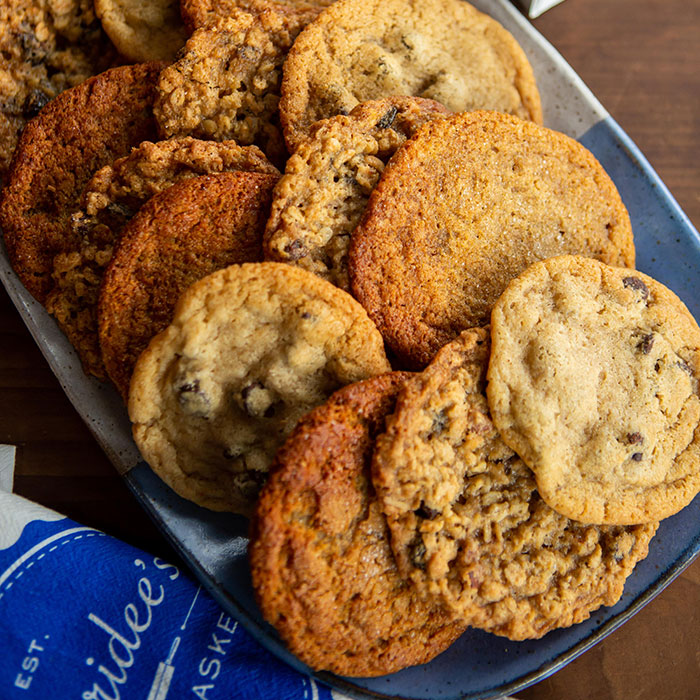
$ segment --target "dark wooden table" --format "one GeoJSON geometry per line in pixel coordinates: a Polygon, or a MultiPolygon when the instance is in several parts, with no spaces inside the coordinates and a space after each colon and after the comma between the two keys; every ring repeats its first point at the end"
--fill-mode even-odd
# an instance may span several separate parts
{"type": "MultiPolygon", "coordinates": [[[[700,228],[700,0],[566,0],[533,23],[554,44],[644,153],[696,226],[700,228]]],[[[66,398],[5,293],[0,291],[0,442],[18,445],[15,492],[160,555],[175,560],[175,555],[124,485],[66,398]]],[[[695,562],[647,607],[614,634],[547,680],[517,694],[523,700],[696,700],[700,695],[700,560],[695,562]]]]}

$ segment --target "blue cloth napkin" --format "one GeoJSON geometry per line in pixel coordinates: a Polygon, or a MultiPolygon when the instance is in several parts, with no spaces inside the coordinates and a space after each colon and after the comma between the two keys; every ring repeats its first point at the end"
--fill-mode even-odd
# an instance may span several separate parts
{"type": "Polygon", "coordinates": [[[200,587],[176,567],[94,529],[86,527],[16,495],[0,492],[0,698],[113,700],[137,698],[143,700],[275,698],[281,700],[337,700],[344,697],[294,670],[263,648],[200,587]]]}

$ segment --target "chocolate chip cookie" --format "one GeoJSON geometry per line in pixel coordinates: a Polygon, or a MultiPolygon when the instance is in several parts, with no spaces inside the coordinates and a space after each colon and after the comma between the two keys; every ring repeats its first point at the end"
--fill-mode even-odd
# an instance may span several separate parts
{"type": "Polygon", "coordinates": [[[348,261],[353,294],[363,304],[398,357],[409,367],[425,367],[438,349],[466,328],[487,324],[492,306],[508,282],[534,261],[565,253],[587,255],[615,265],[633,266],[635,253],[630,219],[615,186],[593,155],[577,142],[559,133],[503,113],[477,111],[430,122],[400,148],[387,166],[352,237],[348,261]]]}
{"type": "Polygon", "coordinates": [[[433,100],[407,97],[392,97],[357,105],[348,116],[337,116],[317,123],[311,129],[310,138],[299,146],[287,162],[284,174],[276,188],[270,217],[265,232],[265,259],[294,264],[309,270],[349,292],[349,282],[346,257],[351,235],[387,162],[399,146],[425,123],[451,112],[433,100]]]}
{"type": "Polygon", "coordinates": [[[70,228],[71,215],[78,209],[83,187],[98,169],[129,152],[132,146],[156,137],[156,125],[152,115],[152,106],[155,95],[155,80],[162,67],[160,62],[119,67],[109,70],[59,94],[24,128],[4,187],[0,195],[0,219],[10,260],[25,287],[43,304],[53,286],[52,274],[54,257],[61,252],[75,250],[79,245],[79,234],[70,228]]]}
{"type": "Polygon", "coordinates": [[[311,124],[320,119],[347,113],[360,102],[395,95],[411,95],[434,99],[456,112],[478,109],[496,109],[541,123],[540,100],[531,67],[520,46],[500,24],[461,0],[418,0],[408,3],[403,0],[338,0],[319,15],[297,38],[285,64],[280,103],[280,115],[288,148],[291,153],[308,134],[311,124]]]}
{"type": "Polygon", "coordinates": [[[135,440],[148,464],[180,495],[208,508],[250,514],[275,452],[305,412],[324,402],[332,392],[343,386],[390,370],[379,333],[354,298],[306,270],[279,263],[251,263],[228,267],[195,283],[180,297],[171,326],[154,338],[139,359],[132,378],[128,405],[135,440]]]}
{"type": "Polygon", "coordinates": [[[493,309],[493,351],[489,373],[488,399],[496,428],[534,472],[542,499],[561,513],[584,522],[625,524],[648,522],[670,516],[689,503],[700,489],[700,329],[683,303],[662,284],[641,273],[574,256],[563,256],[536,263],[510,284],[493,309]]]}
{"type": "Polygon", "coordinates": [[[153,336],[166,328],[171,321],[177,299],[192,283],[213,272],[235,263],[256,262],[262,260],[262,233],[269,210],[272,191],[278,175],[247,172],[225,172],[191,178],[173,185],[150,199],[123,229],[110,262],[105,271],[98,304],[99,346],[106,371],[126,401],[132,372],[138,358],[153,336]]]}
{"type": "Polygon", "coordinates": [[[277,454],[270,478],[261,493],[252,525],[249,553],[253,583],[260,608],[267,620],[274,625],[293,653],[314,669],[326,669],[345,676],[374,676],[394,672],[407,666],[427,662],[454,641],[464,629],[440,604],[426,601],[399,575],[389,543],[389,532],[371,483],[370,466],[375,437],[383,431],[385,419],[393,410],[396,396],[406,375],[394,372],[338,390],[325,404],[305,416],[277,454]]]}
{"type": "Polygon", "coordinates": [[[195,31],[187,42],[181,58],[162,72],[158,85],[158,99],[155,106],[155,114],[164,138],[187,135],[216,140],[232,139],[243,145],[256,144],[278,165],[287,157],[278,123],[277,112],[283,62],[290,47],[303,24],[296,15],[268,9],[256,15],[236,8],[227,16],[219,18],[195,31]]]}
{"type": "Polygon", "coordinates": [[[549,508],[536,492],[534,477],[518,456],[502,441],[490,418],[484,391],[489,352],[487,329],[467,330],[440,351],[427,369],[407,380],[385,434],[378,438],[373,467],[374,482],[387,519],[399,569],[424,594],[442,602],[467,624],[516,640],[539,638],[550,630],[586,620],[597,607],[616,603],[635,564],[647,555],[649,542],[656,530],[656,524],[629,526],[594,526],[575,522],[549,508]]]}

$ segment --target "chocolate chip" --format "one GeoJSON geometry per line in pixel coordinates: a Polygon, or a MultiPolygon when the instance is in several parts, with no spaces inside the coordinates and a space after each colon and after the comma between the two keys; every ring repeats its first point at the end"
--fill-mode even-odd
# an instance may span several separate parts
{"type": "Polygon", "coordinates": [[[515,455],[510,455],[512,456],[504,457],[494,457],[493,460],[496,463],[506,465],[510,465],[515,459],[515,455]]]}
{"type": "Polygon", "coordinates": [[[310,312],[306,311],[305,311],[301,314],[301,318],[305,320],[309,320],[313,318],[313,316],[310,312]]]}
{"type": "Polygon", "coordinates": [[[426,519],[431,520],[435,519],[441,512],[428,506],[422,501],[420,507],[414,511],[417,516],[422,519],[426,519]]]}
{"type": "Polygon", "coordinates": [[[612,555],[617,563],[629,554],[628,549],[621,549],[619,538],[619,532],[617,528],[610,528],[606,537],[605,538],[605,542],[606,548],[612,555]]]}
{"type": "Polygon", "coordinates": [[[644,441],[643,436],[638,431],[634,433],[629,433],[626,435],[628,444],[639,444],[644,441]]]}
{"type": "Polygon", "coordinates": [[[678,361],[677,360],[676,364],[681,370],[692,376],[693,375],[693,371],[691,367],[683,360],[682,359],[678,361]]]}
{"type": "Polygon", "coordinates": [[[205,392],[201,390],[199,380],[194,381],[183,384],[177,388],[178,395],[178,400],[184,411],[189,414],[207,419],[210,406],[210,401],[205,392]]]}
{"type": "Polygon", "coordinates": [[[642,354],[649,354],[653,346],[654,342],[654,333],[650,333],[643,336],[637,345],[637,349],[641,350],[642,354]]]}
{"type": "Polygon", "coordinates": [[[286,255],[288,259],[294,261],[299,259],[303,257],[307,253],[301,240],[297,239],[287,244],[283,249],[284,254],[286,255]]]}
{"type": "Polygon", "coordinates": [[[376,128],[381,129],[385,129],[391,127],[398,113],[398,108],[394,106],[388,110],[384,116],[376,123],[376,128]]]}
{"type": "Polygon", "coordinates": [[[421,538],[418,538],[409,545],[409,556],[414,566],[424,570],[426,566],[425,558],[427,553],[427,550],[421,538]]]}
{"type": "Polygon", "coordinates": [[[181,385],[178,389],[178,391],[181,396],[185,394],[194,392],[198,392],[200,387],[199,380],[195,380],[195,381],[181,385]]]}
{"type": "Polygon", "coordinates": [[[646,301],[649,295],[649,291],[647,286],[640,278],[634,277],[627,277],[623,279],[623,285],[628,288],[631,288],[637,291],[641,292],[642,298],[646,301]]]}
{"type": "Polygon", "coordinates": [[[31,29],[27,25],[23,23],[22,30],[16,35],[22,50],[24,60],[34,66],[41,64],[47,59],[47,47],[42,44],[31,29]]]}
{"type": "Polygon", "coordinates": [[[639,452],[638,452],[631,454],[631,459],[636,462],[640,462],[643,458],[643,454],[639,452]]]}
{"type": "Polygon", "coordinates": [[[264,484],[267,479],[268,474],[269,473],[253,469],[248,471],[248,475],[258,488],[264,484]]]}
{"type": "Polygon", "coordinates": [[[26,97],[22,109],[23,116],[28,119],[30,119],[38,114],[43,107],[52,99],[46,93],[39,89],[35,89],[26,97]]]}
{"type": "Polygon", "coordinates": [[[135,212],[127,205],[123,203],[117,202],[111,202],[107,205],[106,210],[110,215],[129,220],[134,216],[135,212]]]}
{"type": "Polygon", "coordinates": [[[512,464],[515,458],[516,457],[512,456],[505,459],[500,459],[495,461],[503,464],[503,468],[505,476],[510,476],[512,473],[512,464]]]}
{"type": "Polygon", "coordinates": [[[431,430],[427,437],[430,440],[442,433],[446,427],[448,422],[447,415],[443,409],[434,415],[431,430]]]}

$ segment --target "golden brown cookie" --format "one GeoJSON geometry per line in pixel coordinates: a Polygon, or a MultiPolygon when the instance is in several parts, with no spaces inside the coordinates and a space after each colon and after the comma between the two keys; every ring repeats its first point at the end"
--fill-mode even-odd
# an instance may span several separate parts
{"type": "Polygon", "coordinates": [[[254,262],[262,260],[262,233],[269,210],[273,187],[278,179],[278,175],[247,172],[234,172],[196,177],[177,183],[149,200],[124,228],[105,273],[99,296],[98,315],[100,349],[107,373],[126,401],[132,372],[138,358],[153,336],[166,328],[171,321],[177,299],[194,282],[211,273],[234,263],[254,262]]]}
{"type": "Polygon", "coordinates": [[[95,17],[92,0],[65,0],[61,2],[4,0],[0,5],[0,185],[7,170],[21,131],[27,121],[35,116],[46,103],[62,91],[77,84],[117,63],[117,54],[95,17]]]}
{"type": "Polygon", "coordinates": [[[84,186],[96,170],[129,152],[132,146],[156,136],[156,127],[151,110],[155,92],[155,81],[163,64],[147,63],[110,69],[58,95],[23,130],[5,185],[0,195],[0,219],[10,260],[19,277],[30,292],[43,303],[53,286],[51,275],[54,256],[64,251],[76,249],[79,236],[70,228],[70,216],[76,210],[84,186]]]}
{"type": "Polygon", "coordinates": [[[285,63],[280,112],[287,147],[293,152],[316,120],[347,113],[360,102],[395,95],[411,95],[434,99],[456,112],[478,109],[494,109],[541,122],[540,100],[531,67],[520,46],[500,24],[462,0],[338,0],[318,16],[297,38],[285,63]]]}
{"type": "Polygon", "coordinates": [[[179,181],[205,174],[227,171],[247,171],[278,174],[257,147],[242,147],[231,141],[218,143],[185,138],[153,143],[145,141],[125,156],[99,170],[87,184],[82,196],[81,209],[72,215],[70,225],[76,243],[54,257],[52,274],[54,286],[46,301],[46,306],[79,353],[86,372],[102,379],[107,378],[98,345],[97,304],[102,278],[122,229],[145,201],[179,181]]]}
{"type": "Polygon", "coordinates": [[[389,544],[389,532],[371,483],[370,466],[375,437],[383,431],[386,417],[391,413],[405,373],[390,373],[339,390],[323,405],[304,417],[277,455],[272,473],[260,496],[252,526],[249,553],[253,583],[260,608],[267,620],[274,625],[293,653],[311,667],[351,676],[374,676],[395,672],[407,666],[425,663],[445,649],[465,629],[463,624],[453,622],[450,614],[438,604],[424,601],[399,574],[389,544]]]}
{"type": "Polygon", "coordinates": [[[297,14],[305,24],[315,18],[325,6],[331,4],[334,0],[180,0],[180,10],[184,21],[190,33],[220,17],[225,17],[233,13],[238,9],[243,9],[253,14],[257,14],[267,9],[290,14],[297,14]]]}
{"type": "Polygon", "coordinates": [[[187,34],[180,13],[178,0],[149,0],[145,2],[138,0],[94,0],[95,11],[100,20],[105,31],[122,55],[133,61],[172,60],[185,43],[187,34]]]}
{"type": "Polygon", "coordinates": [[[348,291],[347,252],[351,235],[364,209],[370,193],[380,177],[386,163],[400,145],[424,124],[433,119],[445,116],[451,112],[435,101],[420,98],[392,97],[360,104],[347,116],[340,115],[317,123],[312,127],[309,139],[300,145],[287,162],[284,174],[275,190],[271,214],[265,232],[265,259],[294,264],[309,270],[348,291]]]}
{"type": "Polygon", "coordinates": [[[180,58],[162,72],[158,84],[158,98],[154,109],[162,135],[167,138],[187,135],[216,140],[232,139],[243,145],[257,144],[275,164],[281,164],[286,157],[286,151],[278,123],[277,112],[283,63],[288,50],[303,25],[296,15],[268,9],[256,15],[236,8],[230,15],[218,19],[195,31],[187,42],[180,58]]]}
{"type": "Polygon", "coordinates": [[[340,289],[302,269],[279,263],[250,263],[222,269],[193,284],[179,299],[171,326],[154,338],[138,360],[131,381],[128,407],[135,440],[148,464],[181,496],[209,508],[249,514],[275,453],[304,413],[325,401],[332,392],[343,386],[390,370],[380,335],[357,302],[340,289]]]}
{"type": "Polygon", "coordinates": [[[592,523],[641,523],[665,518],[683,508],[700,490],[700,328],[678,297],[660,283],[639,272],[573,256],[561,256],[533,265],[507,287],[492,313],[493,353],[489,370],[488,398],[495,426],[534,472],[540,493],[550,506],[569,517],[592,523]]]}
{"type": "Polygon", "coordinates": [[[373,467],[374,482],[388,522],[399,569],[423,594],[442,602],[465,623],[515,640],[537,638],[552,630],[585,620],[601,605],[613,605],[621,596],[625,581],[638,561],[645,557],[657,524],[622,527],[586,525],[574,522],[552,510],[538,495],[532,473],[500,437],[490,419],[484,390],[489,352],[487,329],[467,330],[440,351],[425,371],[408,379],[398,399],[394,414],[388,419],[386,434],[378,438],[373,467]]]}
{"type": "Polygon", "coordinates": [[[364,216],[352,236],[349,254],[349,268],[353,293],[364,306],[400,359],[410,367],[426,366],[437,350],[463,329],[487,323],[492,306],[508,282],[534,261],[559,254],[571,253],[591,256],[613,265],[634,266],[634,244],[629,216],[611,179],[590,152],[568,136],[511,116],[495,112],[472,112],[429,123],[396,153],[370,197],[364,216]]]}

